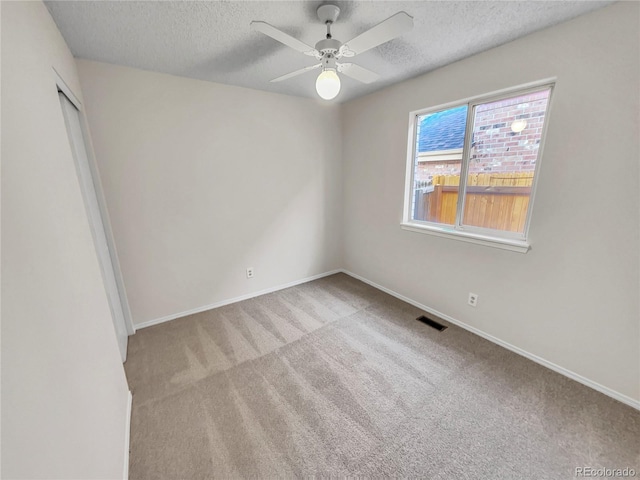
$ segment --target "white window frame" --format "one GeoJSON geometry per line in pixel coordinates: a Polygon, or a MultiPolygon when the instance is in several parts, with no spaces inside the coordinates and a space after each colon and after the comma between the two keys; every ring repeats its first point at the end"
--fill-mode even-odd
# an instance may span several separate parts
{"type": "Polygon", "coordinates": [[[415,232],[422,233],[524,253],[530,250],[529,230],[544,145],[556,78],[551,78],[453,102],[410,112],[409,119],[407,158],[402,229],[415,232]],[[474,113],[476,106],[509,98],[549,89],[549,95],[534,173],[526,219],[523,233],[490,229],[462,224],[467,180],[474,113]],[[460,180],[456,218],[454,225],[450,225],[412,219],[413,191],[415,164],[424,161],[416,150],[416,141],[418,118],[427,114],[461,106],[467,104],[467,115],[464,145],[462,150],[460,180]]]}

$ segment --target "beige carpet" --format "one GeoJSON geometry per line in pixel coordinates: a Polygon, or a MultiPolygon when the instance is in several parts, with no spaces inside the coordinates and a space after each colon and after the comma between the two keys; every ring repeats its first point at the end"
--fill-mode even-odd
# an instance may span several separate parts
{"type": "Polygon", "coordinates": [[[319,476],[418,477],[433,479],[575,479],[575,467],[632,467],[640,477],[640,412],[452,325],[442,333],[414,320],[421,311],[341,273],[296,287],[141,330],[130,339],[126,369],[133,397],[130,479],[262,478],[319,476]]]}

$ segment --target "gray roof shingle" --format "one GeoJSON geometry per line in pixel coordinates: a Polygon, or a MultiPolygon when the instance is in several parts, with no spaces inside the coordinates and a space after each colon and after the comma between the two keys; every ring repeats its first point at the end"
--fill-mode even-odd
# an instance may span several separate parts
{"type": "Polygon", "coordinates": [[[428,152],[463,148],[467,111],[467,105],[461,106],[427,115],[420,117],[420,128],[418,142],[418,152],[428,152]]]}

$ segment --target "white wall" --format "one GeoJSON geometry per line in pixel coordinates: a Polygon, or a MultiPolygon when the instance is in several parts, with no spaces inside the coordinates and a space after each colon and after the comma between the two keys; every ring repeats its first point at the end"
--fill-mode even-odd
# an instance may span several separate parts
{"type": "Polygon", "coordinates": [[[345,263],[346,269],[633,399],[640,400],[639,227],[639,42],[639,3],[622,2],[345,104],[343,112],[343,143],[345,199],[345,263]],[[408,123],[408,112],[549,77],[557,78],[530,232],[533,251],[522,254],[401,230],[408,123]],[[469,291],[479,294],[479,306],[474,309],[465,304],[469,291]]]}
{"type": "Polygon", "coordinates": [[[77,60],[95,150],[134,323],[139,324],[309,277],[341,267],[341,142],[339,108],[309,100],[88,61],[77,60]],[[245,267],[255,267],[255,278],[246,280],[245,267]]]}
{"type": "Polygon", "coordinates": [[[125,456],[125,430],[128,390],[115,338],[114,330],[80,190],[59,101],[52,66],[56,69],[80,99],[81,95],[74,59],[42,2],[1,2],[2,52],[2,464],[2,478],[122,478],[125,456]]]}

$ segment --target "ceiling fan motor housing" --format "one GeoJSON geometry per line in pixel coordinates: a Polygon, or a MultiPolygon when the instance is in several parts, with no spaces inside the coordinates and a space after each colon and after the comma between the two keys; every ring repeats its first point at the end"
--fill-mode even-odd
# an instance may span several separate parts
{"type": "Polygon", "coordinates": [[[315,45],[315,49],[323,54],[330,53],[334,54],[338,52],[342,44],[340,41],[333,39],[322,39],[315,45]]]}

